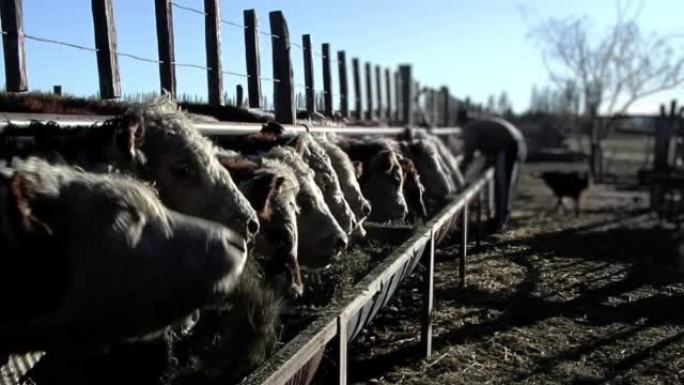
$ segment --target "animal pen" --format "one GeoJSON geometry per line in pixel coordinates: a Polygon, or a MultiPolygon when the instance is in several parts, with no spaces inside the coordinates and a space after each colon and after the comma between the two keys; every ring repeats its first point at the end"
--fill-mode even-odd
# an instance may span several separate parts
{"type": "MultiPolygon", "coordinates": [[[[90,47],[24,33],[21,0],[3,0],[0,6],[7,92],[24,92],[29,90],[23,41],[30,40],[87,50],[96,54],[100,97],[104,99],[121,98],[121,91],[118,61],[120,57],[157,64],[159,68],[160,90],[176,97],[176,67],[191,67],[206,72],[209,104],[218,108],[224,104],[223,75],[244,78],[247,84],[247,106],[256,109],[263,108],[262,80],[272,82],[275,119],[289,132],[335,133],[342,135],[396,135],[413,126],[419,116],[436,126],[428,131],[436,135],[458,135],[461,129],[457,128],[459,111],[477,115],[478,111],[453,97],[447,88],[424,90],[424,108],[417,107],[419,88],[410,65],[400,65],[396,71],[365,63],[365,82],[361,77],[361,60],[352,57],[352,81],[355,92],[353,105],[347,77],[347,53],[341,50],[335,55],[329,43],[322,43],[320,55],[313,47],[310,34],[302,35],[302,45],[292,42],[284,14],[278,10],[269,13],[270,32],[261,30],[255,10],[245,10],[243,24],[220,18],[220,0],[204,0],[204,9],[196,9],[168,0],[155,0],[158,59],[117,51],[112,0],[91,0],[96,46],[90,47]],[[297,124],[296,116],[294,70],[291,56],[293,47],[301,50],[304,60],[306,111],[316,112],[313,57],[320,57],[323,76],[323,114],[327,117],[353,118],[358,122],[379,120],[392,123],[395,127],[369,127],[362,124],[322,126],[297,124]],[[176,62],[173,41],[173,8],[202,15],[205,21],[206,64],[176,62]],[[244,31],[246,70],[244,74],[223,70],[221,60],[221,25],[228,25],[244,31]],[[260,69],[259,36],[271,38],[273,71],[272,78],[262,76],[260,69]],[[338,66],[339,92],[335,92],[332,82],[333,63],[338,66]],[[333,110],[333,97],[339,98],[339,113],[333,110]],[[364,82],[366,92],[365,107],[362,99],[364,82]]],[[[431,353],[431,324],[435,246],[444,240],[448,231],[460,231],[460,284],[465,285],[469,236],[473,227],[477,244],[482,236],[483,224],[494,216],[494,170],[487,169],[430,220],[413,228],[368,224],[368,237],[393,241],[394,251],[385,257],[339,301],[326,307],[316,319],[241,383],[248,384],[305,384],[312,381],[327,345],[334,346],[340,384],[345,384],[347,376],[347,347],[392,297],[405,279],[422,262],[425,267],[425,284],[422,289],[423,309],[420,321],[422,353],[428,357],[431,353]]],[[[0,113],[4,122],[0,131],[21,133],[33,121],[53,121],[64,127],[89,126],[105,120],[107,116],[67,116],[51,114],[0,113]]],[[[194,123],[201,133],[208,136],[240,135],[258,132],[262,125],[236,122],[194,123]]],[[[15,384],[41,355],[12,356],[9,364],[2,368],[0,384],[15,384]]]]}

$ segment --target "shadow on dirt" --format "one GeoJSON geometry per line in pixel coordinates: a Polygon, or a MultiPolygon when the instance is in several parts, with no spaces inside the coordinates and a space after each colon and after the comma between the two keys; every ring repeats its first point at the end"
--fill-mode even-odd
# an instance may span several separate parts
{"type": "MultiPolygon", "coordinates": [[[[648,328],[666,325],[684,325],[684,296],[652,292],[635,300],[609,301],[610,298],[625,296],[644,287],[659,288],[682,280],[677,260],[677,245],[670,230],[659,226],[630,226],[646,217],[642,212],[635,211],[619,217],[562,230],[519,238],[509,242],[483,245],[481,251],[491,253],[503,249],[499,254],[483,257],[479,261],[505,258],[525,270],[524,279],[515,286],[498,291],[484,290],[475,285],[462,289],[441,286],[435,288],[435,298],[449,301],[449,306],[480,309],[462,315],[461,320],[492,309],[499,315],[493,318],[449,329],[434,338],[433,349],[438,350],[475,340],[485,340],[497,334],[515,328],[532,326],[554,317],[563,317],[588,327],[599,327],[618,323],[636,325],[624,331],[577,346],[537,361],[532,372],[519,373],[511,382],[524,381],[527,377],[568,360],[575,360],[601,347],[632,336],[648,328]],[[555,269],[563,271],[573,270],[583,275],[579,281],[568,285],[556,284],[550,292],[544,281],[538,260],[548,258],[555,269]],[[574,291],[574,296],[566,300],[557,293],[574,291]],[[563,263],[555,260],[556,256],[564,256],[563,263]],[[545,284],[543,293],[538,289],[545,284]]],[[[409,362],[419,355],[419,345],[416,341],[356,364],[356,368],[368,378],[382,375],[387,368],[409,362]]],[[[612,365],[605,378],[582,380],[576,383],[591,384],[612,379],[653,355],[655,351],[684,340],[683,333],[668,338],[649,342],[651,346],[637,351],[612,365]]]]}

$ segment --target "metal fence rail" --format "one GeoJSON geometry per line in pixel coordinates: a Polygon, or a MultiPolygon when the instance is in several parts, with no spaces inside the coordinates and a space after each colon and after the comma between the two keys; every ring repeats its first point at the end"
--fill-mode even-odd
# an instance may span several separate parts
{"type": "Polygon", "coordinates": [[[421,352],[427,357],[431,356],[432,325],[434,259],[435,247],[446,234],[459,226],[462,235],[461,253],[457,256],[460,263],[459,275],[461,284],[465,285],[467,249],[469,238],[468,224],[471,220],[469,208],[474,203],[476,216],[475,220],[476,242],[480,242],[483,214],[485,219],[493,219],[493,209],[494,169],[490,168],[483,172],[481,177],[452,199],[450,203],[429,221],[415,230],[413,234],[351,289],[339,303],[331,305],[323,311],[323,315],[297,336],[252,374],[242,381],[241,385],[307,385],[313,377],[327,346],[333,346],[338,369],[337,384],[347,384],[347,346],[393,296],[403,282],[422,260],[425,270],[422,292],[423,310],[419,321],[421,325],[421,352]]]}
{"type": "MultiPolygon", "coordinates": [[[[486,186],[489,191],[489,198],[493,197],[492,191],[493,169],[485,172],[482,177],[456,196],[445,208],[426,224],[418,227],[413,236],[377,265],[346,297],[344,304],[328,309],[326,313],[282,348],[271,360],[243,381],[247,384],[293,384],[306,383],[315,373],[326,345],[334,340],[339,348],[340,380],[346,382],[346,347],[391,298],[404,280],[415,268],[422,257],[430,270],[429,282],[432,282],[434,247],[455,224],[459,213],[463,213],[463,240],[467,243],[467,208],[470,201],[480,197],[486,186]]],[[[19,134],[33,122],[55,122],[65,129],[91,126],[113,117],[102,115],[72,115],[25,113],[0,113],[0,134],[12,126],[19,134]]],[[[405,128],[398,127],[326,126],[283,125],[289,133],[334,133],[344,135],[396,135],[404,132],[405,128]]],[[[193,125],[203,134],[209,136],[236,135],[255,133],[262,129],[261,123],[211,122],[198,122],[193,125]]],[[[43,356],[42,352],[18,356],[12,356],[9,363],[2,368],[0,385],[16,384],[23,375],[43,356]]],[[[429,356],[431,334],[426,331],[430,329],[429,316],[425,315],[421,321],[423,325],[423,340],[429,356]]],[[[428,130],[435,135],[460,135],[460,127],[443,127],[428,130]]],[[[465,246],[464,242],[462,262],[462,279],[465,279],[465,246]]],[[[432,287],[426,288],[425,298],[429,300],[431,310],[432,287]]],[[[488,208],[493,207],[490,201],[488,208]]]]}
{"type": "MultiPolygon", "coordinates": [[[[9,126],[20,128],[28,127],[33,122],[55,122],[65,128],[77,128],[88,127],[106,121],[114,116],[102,115],[74,115],[31,113],[14,113],[0,112],[0,134],[9,126]]],[[[309,132],[314,133],[333,133],[343,135],[396,135],[405,132],[405,127],[381,127],[353,126],[335,125],[327,126],[300,124],[291,125],[284,124],[285,129],[291,133],[309,132]]],[[[220,122],[194,122],[193,125],[203,134],[209,136],[225,136],[251,134],[261,131],[262,123],[220,122]]],[[[437,127],[428,130],[434,135],[460,135],[461,127],[437,127]]]]}

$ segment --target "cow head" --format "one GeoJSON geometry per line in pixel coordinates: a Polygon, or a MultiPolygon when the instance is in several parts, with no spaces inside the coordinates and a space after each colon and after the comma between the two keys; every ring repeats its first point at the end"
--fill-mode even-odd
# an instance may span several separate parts
{"type": "Polygon", "coordinates": [[[403,220],[408,212],[407,207],[403,192],[403,185],[404,181],[402,169],[397,156],[392,150],[382,150],[373,156],[363,164],[363,168],[360,180],[363,193],[370,201],[372,209],[369,219],[374,221],[383,222],[394,220],[403,220]]]}
{"type": "MultiPolygon", "coordinates": [[[[3,245],[2,260],[15,261],[2,267],[3,274],[20,281],[22,290],[14,291],[32,307],[31,312],[18,315],[31,321],[5,327],[8,321],[4,312],[1,318],[0,339],[5,347],[17,350],[46,348],[64,342],[64,335],[69,343],[101,343],[153,332],[183,317],[197,308],[209,305],[232,290],[246,260],[245,240],[219,224],[168,211],[150,188],[125,177],[90,174],[68,167],[50,165],[41,160],[31,159],[23,162],[14,162],[12,179],[4,178],[0,188],[3,203],[2,218],[2,236],[4,241],[9,230],[15,239],[33,241],[3,245]],[[23,267],[15,262],[30,262],[31,266],[23,267]]],[[[1,279],[3,286],[12,280],[1,279]]]]}
{"type": "Polygon", "coordinates": [[[339,179],[330,159],[321,145],[308,134],[302,134],[297,136],[294,140],[293,146],[314,172],[314,180],[321,190],[326,203],[335,218],[347,235],[351,234],[357,228],[358,223],[354,214],[342,191],[339,179]]]}
{"type": "Polygon", "coordinates": [[[276,278],[276,289],[280,292],[287,292],[295,296],[302,295],[303,287],[297,254],[298,242],[296,197],[299,187],[293,174],[281,166],[276,165],[268,161],[258,162],[246,159],[237,154],[220,156],[220,163],[226,167],[237,182],[240,189],[247,198],[256,212],[260,222],[261,228],[255,242],[255,250],[257,254],[265,257],[260,261],[268,276],[276,278]],[[290,278],[286,284],[280,279],[281,273],[286,273],[290,278]]]}
{"type": "Polygon", "coordinates": [[[233,181],[229,173],[222,167],[217,158],[217,149],[193,127],[189,119],[168,99],[162,98],[134,109],[118,120],[117,143],[126,155],[142,152],[145,158],[144,168],[139,174],[147,180],[153,183],[158,190],[162,202],[170,208],[186,214],[214,221],[229,227],[248,239],[254,238],[258,231],[259,225],[256,214],[233,181]]]}

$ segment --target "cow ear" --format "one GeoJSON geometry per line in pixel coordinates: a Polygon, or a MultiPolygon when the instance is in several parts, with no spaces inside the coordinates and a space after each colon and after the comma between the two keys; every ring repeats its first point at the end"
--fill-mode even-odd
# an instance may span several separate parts
{"type": "Polygon", "coordinates": [[[129,159],[134,159],[144,137],[144,128],[142,115],[136,114],[132,114],[119,119],[115,132],[115,140],[117,148],[129,159]]]}
{"type": "Polygon", "coordinates": [[[9,187],[15,210],[13,210],[17,215],[19,226],[24,233],[32,235],[53,235],[49,226],[34,216],[32,211],[31,202],[35,195],[35,186],[33,181],[25,174],[17,171],[12,177],[9,183],[9,187]]]}
{"type": "Polygon", "coordinates": [[[228,170],[232,177],[237,180],[244,180],[249,179],[253,173],[259,166],[256,162],[246,159],[238,155],[233,156],[229,155],[218,155],[218,159],[225,169],[228,170]]]}
{"type": "Polygon", "coordinates": [[[295,140],[294,147],[295,150],[298,154],[303,156],[306,151],[307,147],[307,141],[302,139],[303,138],[299,137],[295,140]]]}
{"type": "Polygon", "coordinates": [[[273,197],[283,184],[284,178],[280,176],[272,175],[264,175],[256,178],[251,181],[249,200],[253,207],[255,209],[260,220],[268,220],[271,215],[271,207],[270,203],[273,197]]]}

